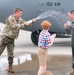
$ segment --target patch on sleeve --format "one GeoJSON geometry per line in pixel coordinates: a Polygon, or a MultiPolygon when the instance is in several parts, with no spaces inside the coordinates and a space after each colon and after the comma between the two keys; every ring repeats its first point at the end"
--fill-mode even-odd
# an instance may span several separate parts
{"type": "Polygon", "coordinates": [[[15,19],[13,18],[10,19],[12,20],[10,21],[15,22],[15,19]]]}
{"type": "Polygon", "coordinates": [[[15,18],[10,16],[9,19],[10,22],[15,22],[15,18]]]}

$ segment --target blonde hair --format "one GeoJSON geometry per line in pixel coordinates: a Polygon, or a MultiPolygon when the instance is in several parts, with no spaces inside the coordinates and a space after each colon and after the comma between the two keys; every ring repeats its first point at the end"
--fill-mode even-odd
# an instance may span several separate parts
{"type": "Polygon", "coordinates": [[[45,20],[41,23],[41,25],[42,29],[46,30],[50,28],[51,27],[51,23],[49,21],[45,20]]]}

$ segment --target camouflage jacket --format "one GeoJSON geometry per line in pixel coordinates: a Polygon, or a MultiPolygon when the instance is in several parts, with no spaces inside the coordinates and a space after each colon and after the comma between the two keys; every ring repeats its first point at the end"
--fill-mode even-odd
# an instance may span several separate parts
{"type": "Polygon", "coordinates": [[[14,15],[11,15],[11,17],[10,15],[6,21],[6,25],[3,31],[2,30],[2,35],[4,35],[10,38],[14,39],[18,37],[19,33],[19,29],[22,27],[24,27],[24,24],[25,20],[24,20],[21,18],[20,18],[17,20],[14,15]]]}

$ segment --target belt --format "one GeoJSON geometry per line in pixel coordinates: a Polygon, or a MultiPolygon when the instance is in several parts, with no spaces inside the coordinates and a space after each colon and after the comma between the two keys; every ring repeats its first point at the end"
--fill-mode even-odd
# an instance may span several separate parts
{"type": "Polygon", "coordinates": [[[41,45],[40,48],[47,50],[47,48],[43,48],[41,45]]]}

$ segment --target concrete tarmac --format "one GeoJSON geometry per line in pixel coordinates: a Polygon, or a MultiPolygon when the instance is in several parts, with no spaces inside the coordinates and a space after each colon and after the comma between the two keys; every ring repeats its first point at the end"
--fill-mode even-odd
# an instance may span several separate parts
{"type": "MultiPolygon", "coordinates": [[[[13,74],[7,72],[8,67],[7,54],[7,49],[4,50],[4,51],[0,57],[0,75],[37,75],[38,67],[38,59],[37,54],[38,46],[37,46],[32,43],[30,38],[31,32],[20,30],[20,33],[18,39],[15,40],[15,44],[14,57],[14,61],[13,66],[15,73],[13,74]]],[[[72,69],[72,60],[71,45],[71,38],[56,38],[54,43],[48,50],[48,55],[47,66],[47,70],[50,71],[55,75],[69,75],[69,74],[72,69]]]]}

